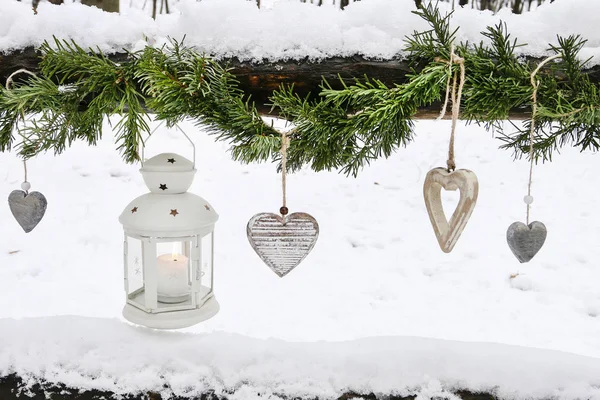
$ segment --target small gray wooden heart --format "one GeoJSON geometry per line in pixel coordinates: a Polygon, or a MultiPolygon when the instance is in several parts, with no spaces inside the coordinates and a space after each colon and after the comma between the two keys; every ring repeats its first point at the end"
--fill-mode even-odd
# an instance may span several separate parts
{"type": "Polygon", "coordinates": [[[547,231],[545,225],[541,222],[535,221],[527,225],[521,222],[515,222],[508,227],[507,234],[507,241],[511,250],[518,260],[522,263],[528,262],[536,255],[543,245],[547,235],[547,231]]]}
{"type": "Polygon", "coordinates": [[[269,268],[280,277],[285,276],[298,265],[305,258],[315,245],[319,234],[319,226],[317,222],[311,215],[304,213],[294,213],[284,217],[271,213],[260,213],[251,218],[247,226],[247,236],[252,247],[269,268]]]}
{"type": "Polygon", "coordinates": [[[10,209],[14,217],[26,233],[28,233],[32,231],[42,219],[46,211],[47,205],[47,201],[43,194],[34,191],[27,193],[21,190],[15,190],[10,193],[8,200],[10,209]]]}

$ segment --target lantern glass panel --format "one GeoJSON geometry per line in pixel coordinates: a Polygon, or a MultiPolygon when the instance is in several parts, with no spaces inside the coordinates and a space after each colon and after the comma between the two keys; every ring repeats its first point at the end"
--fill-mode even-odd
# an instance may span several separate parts
{"type": "Polygon", "coordinates": [[[211,295],[213,286],[213,233],[206,235],[200,239],[201,256],[200,263],[200,267],[201,271],[198,277],[200,281],[200,285],[207,289],[201,291],[201,302],[208,298],[211,295]]]}
{"type": "Polygon", "coordinates": [[[126,237],[126,269],[125,273],[127,278],[126,285],[126,291],[128,299],[131,300],[143,291],[144,285],[144,276],[142,242],[141,240],[131,237],[126,237]]]}
{"type": "Polygon", "coordinates": [[[157,294],[159,302],[165,304],[178,304],[186,302],[190,303],[191,279],[191,274],[193,261],[191,255],[192,241],[184,239],[171,239],[168,241],[161,241],[157,243],[156,260],[157,294]]]}

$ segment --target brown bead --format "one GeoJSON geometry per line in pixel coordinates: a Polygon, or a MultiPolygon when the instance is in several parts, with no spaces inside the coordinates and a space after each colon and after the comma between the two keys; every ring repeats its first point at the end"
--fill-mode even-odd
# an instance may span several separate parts
{"type": "Polygon", "coordinates": [[[288,208],[284,206],[280,208],[280,211],[281,215],[287,215],[289,210],[288,209],[288,208]]]}

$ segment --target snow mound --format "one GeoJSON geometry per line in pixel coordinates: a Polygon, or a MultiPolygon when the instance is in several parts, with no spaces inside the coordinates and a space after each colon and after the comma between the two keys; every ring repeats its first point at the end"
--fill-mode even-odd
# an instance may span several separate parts
{"type": "Polygon", "coordinates": [[[282,396],[308,398],[333,399],[346,392],[407,395],[420,394],[428,398],[449,396],[451,391],[465,389],[490,392],[502,398],[600,399],[600,360],[561,352],[487,343],[473,343],[409,337],[375,337],[343,342],[294,343],[273,339],[260,340],[234,334],[218,333],[196,335],[174,332],[159,332],[131,326],[118,320],[68,316],[16,320],[0,319],[0,375],[16,373],[31,382],[40,379],[85,389],[109,390],[118,393],[128,393],[148,390],[192,397],[212,389],[231,399],[247,400],[282,396]]]}

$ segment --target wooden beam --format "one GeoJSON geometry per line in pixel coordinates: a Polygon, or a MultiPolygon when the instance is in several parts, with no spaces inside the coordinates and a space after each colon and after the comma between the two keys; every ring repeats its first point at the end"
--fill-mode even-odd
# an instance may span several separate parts
{"type": "Polygon", "coordinates": [[[119,0],[81,0],[81,3],[85,5],[98,7],[99,8],[105,11],[110,12],[118,13],[119,11],[119,0]]]}
{"type": "MultiPolygon", "coordinates": [[[[348,81],[355,77],[360,78],[367,75],[371,78],[380,80],[388,86],[406,81],[406,75],[412,72],[407,62],[398,59],[377,61],[366,59],[360,55],[349,57],[333,57],[317,62],[312,62],[308,60],[254,63],[244,62],[234,58],[225,60],[232,69],[233,74],[239,79],[241,88],[246,94],[251,95],[259,111],[266,115],[270,113],[269,96],[281,83],[294,84],[295,89],[300,96],[315,95],[319,92],[322,78],[326,78],[334,88],[340,88],[338,75],[348,81]]],[[[34,71],[38,71],[39,56],[33,48],[26,49],[8,54],[0,54],[0,83],[4,84],[8,75],[22,67],[34,71]]],[[[415,116],[419,119],[435,119],[439,114],[440,104],[433,105],[422,109],[415,116]]],[[[600,66],[596,66],[587,71],[592,81],[600,83],[600,66]]],[[[528,119],[530,110],[515,110],[510,117],[514,119],[528,119]]],[[[124,53],[116,53],[109,57],[117,62],[126,60],[128,56],[124,53]]],[[[531,58],[532,63],[540,60],[531,58]]]]}

